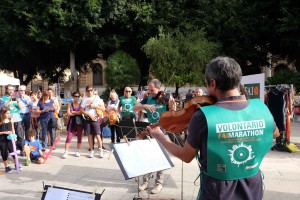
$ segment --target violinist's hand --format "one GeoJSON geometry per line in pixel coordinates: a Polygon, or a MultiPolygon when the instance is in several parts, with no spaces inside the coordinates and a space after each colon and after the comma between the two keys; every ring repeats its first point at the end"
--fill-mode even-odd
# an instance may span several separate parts
{"type": "Polygon", "coordinates": [[[176,108],[176,103],[174,98],[172,97],[171,96],[168,103],[169,109],[170,110],[175,110],[176,108]]]}
{"type": "Polygon", "coordinates": [[[145,103],[144,108],[150,110],[150,112],[154,112],[156,109],[155,105],[147,104],[146,105],[145,103]]]}
{"type": "Polygon", "coordinates": [[[162,141],[164,138],[164,134],[160,128],[158,127],[152,129],[152,128],[148,126],[147,128],[146,128],[149,133],[151,136],[159,141],[162,141]]]}

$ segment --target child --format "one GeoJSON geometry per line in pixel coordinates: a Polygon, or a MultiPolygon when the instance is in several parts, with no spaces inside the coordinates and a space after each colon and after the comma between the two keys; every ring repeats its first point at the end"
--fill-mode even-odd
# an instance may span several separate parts
{"type": "MultiPolygon", "coordinates": [[[[8,152],[13,152],[13,148],[11,140],[8,140],[7,137],[10,134],[14,134],[15,130],[14,129],[14,123],[12,119],[10,119],[10,111],[8,108],[4,107],[1,109],[0,116],[0,138],[1,154],[5,167],[5,172],[9,174],[11,174],[12,173],[11,168],[12,167],[8,166],[8,160],[7,162],[8,156],[8,152]]],[[[19,165],[19,170],[23,170],[22,169],[19,165]]]]}
{"type": "Polygon", "coordinates": [[[26,139],[24,149],[26,153],[26,161],[25,165],[28,166],[31,162],[32,161],[36,162],[38,164],[43,164],[44,162],[44,156],[42,151],[42,147],[39,141],[37,140],[35,140],[36,134],[37,133],[33,130],[31,129],[27,131],[27,135],[28,139],[26,139]]]}

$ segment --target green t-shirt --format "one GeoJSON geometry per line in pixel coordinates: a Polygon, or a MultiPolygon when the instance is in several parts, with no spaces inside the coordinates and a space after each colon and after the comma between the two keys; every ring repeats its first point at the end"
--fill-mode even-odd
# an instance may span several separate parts
{"type": "Polygon", "coordinates": [[[148,104],[154,105],[156,108],[157,109],[153,112],[151,112],[151,111],[147,109],[146,111],[147,113],[148,121],[153,124],[158,122],[160,118],[160,115],[161,113],[166,111],[167,109],[166,105],[158,105],[156,100],[151,96],[148,96],[147,103],[148,104]]]}

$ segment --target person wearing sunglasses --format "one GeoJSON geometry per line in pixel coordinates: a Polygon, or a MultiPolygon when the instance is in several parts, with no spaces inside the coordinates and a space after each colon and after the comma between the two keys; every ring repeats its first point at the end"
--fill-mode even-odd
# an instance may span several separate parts
{"type": "Polygon", "coordinates": [[[97,95],[94,95],[94,93],[93,86],[89,85],[87,86],[86,87],[86,96],[82,99],[80,111],[85,116],[84,125],[84,131],[88,136],[88,141],[90,149],[90,153],[89,157],[92,158],[94,157],[94,152],[93,137],[96,137],[98,144],[100,158],[103,158],[103,156],[102,141],[100,136],[101,132],[100,127],[100,117],[102,117],[98,115],[97,109],[103,112],[105,109],[104,103],[102,99],[97,95]]]}
{"type": "Polygon", "coordinates": [[[80,155],[79,151],[81,147],[82,140],[83,124],[84,123],[83,118],[81,114],[82,114],[80,110],[80,104],[79,100],[80,94],[77,90],[75,93],[74,91],[72,95],[73,99],[73,102],[69,103],[67,107],[67,114],[70,116],[69,121],[67,125],[67,129],[68,133],[65,144],[65,151],[62,157],[65,158],[69,157],[68,156],[68,152],[70,144],[71,141],[74,133],[76,132],[77,134],[77,148],[75,152],[75,156],[78,157],[80,157],[80,155]]]}
{"type": "Polygon", "coordinates": [[[132,121],[132,119],[135,119],[136,121],[136,115],[134,111],[133,113],[133,108],[137,103],[136,97],[132,96],[132,89],[129,87],[125,87],[124,92],[124,97],[123,95],[120,99],[119,106],[119,111],[121,114],[122,120],[128,120],[132,121]]]}

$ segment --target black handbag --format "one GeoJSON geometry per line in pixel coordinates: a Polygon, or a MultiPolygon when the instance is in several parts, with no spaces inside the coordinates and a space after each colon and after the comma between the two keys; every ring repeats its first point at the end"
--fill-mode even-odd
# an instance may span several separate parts
{"type": "Polygon", "coordinates": [[[83,125],[84,121],[83,117],[78,115],[75,117],[76,124],[79,125],[83,125]]]}
{"type": "Polygon", "coordinates": [[[57,128],[57,120],[54,116],[54,118],[51,118],[51,128],[57,128]]]}
{"type": "Polygon", "coordinates": [[[59,110],[58,115],[59,118],[62,118],[63,117],[63,113],[62,110],[59,110]]]}

